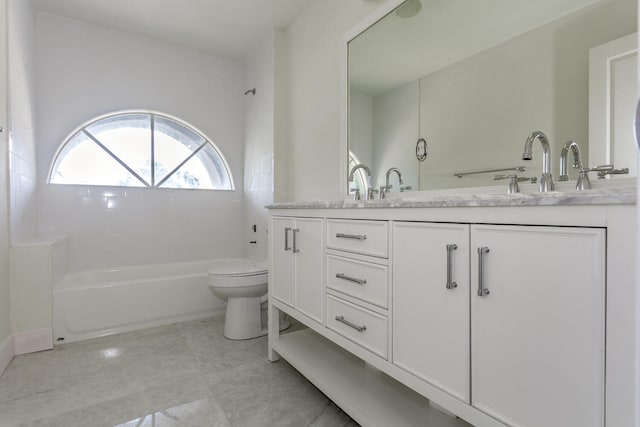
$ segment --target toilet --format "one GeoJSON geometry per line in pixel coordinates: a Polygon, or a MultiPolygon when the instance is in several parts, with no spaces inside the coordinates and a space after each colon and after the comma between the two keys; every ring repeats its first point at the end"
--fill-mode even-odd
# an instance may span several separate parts
{"type": "MultiPolygon", "coordinates": [[[[266,311],[263,315],[262,305],[266,302],[268,286],[268,267],[266,261],[256,261],[245,259],[223,259],[215,261],[208,273],[209,277],[209,287],[215,296],[227,302],[224,326],[224,336],[229,339],[238,340],[250,339],[267,334],[267,326],[266,311]]],[[[280,329],[282,330],[289,326],[288,320],[280,318],[280,329]]]]}

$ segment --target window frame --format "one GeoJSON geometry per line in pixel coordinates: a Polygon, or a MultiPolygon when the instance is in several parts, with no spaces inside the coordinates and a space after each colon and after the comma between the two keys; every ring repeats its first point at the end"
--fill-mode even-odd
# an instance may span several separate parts
{"type": "Polygon", "coordinates": [[[73,185],[103,187],[134,188],[165,190],[235,191],[236,187],[229,163],[219,148],[205,133],[186,121],[173,115],[153,110],[137,109],[130,109],[126,110],[119,110],[103,114],[92,118],[84,122],[69,133],[58,146],[50,164],[46,183],[50,185],[73,185]],[[83,133],[143,185],[139,186],[128,186],[97,184],[67,183],[60,183],[52,182],[55,167],[63,151],[76,135],[83,133]],[[94,136],[87,128],[103,120],[119,116],[136,115],[149,115],[150,119],[149,127],[150,137],[151,184],[149,183],[94,136]],[[173,121],[201,137],[203,142],[165,176],[156,183],[155,178],[155,140],[154,124],[156,116],[173,121]],[[169,179],[183,166],[207,146],[209,144],[218,156],[227,174],[230,188],[190,188],[160,187],[169,179]]]}

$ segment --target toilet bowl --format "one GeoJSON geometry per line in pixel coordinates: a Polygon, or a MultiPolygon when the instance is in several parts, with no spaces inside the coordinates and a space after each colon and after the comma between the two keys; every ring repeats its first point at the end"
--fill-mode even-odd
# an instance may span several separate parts
{"type": "MultiPolygon", "coordinates": [[[[254,261],[246,259],[217,259],[209,271],[209,288],[219,298],[227,301],[224,328],[224,336],[230,339],[238,340],[254,338],[265,335],[267,331],[266,317],[262,316],[261,303],[265,301],[268,288],[268,269],[266,261],[254,261]]],[[[289,326],[286,319],[280,319],[280,326],[281,330],[289,326]]]]}

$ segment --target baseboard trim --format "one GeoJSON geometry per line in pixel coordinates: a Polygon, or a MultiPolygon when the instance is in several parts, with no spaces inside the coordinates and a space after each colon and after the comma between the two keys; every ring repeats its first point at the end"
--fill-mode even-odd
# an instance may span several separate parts
{"type": "Polygon", "coordinates": [[[14,333],[13,336],[13,346],[15,355],[19,355],[53,349],[53,333],[52,328],[44,328],[36,330],[14,333]]]}
{"type": "Polygon", "coordinates": [[[56,321],[54,318],[54,331],[56,338],[55,346],[64,344],[118,334],[178,323],[220,316],[225,314],[226,307],[224,306],[216,309],[183,315],[161,318],[156,318],[151,320],[128,324],[120,325],[115,327],[77,332],[71,332],[66,328],[67,324],[63,321],[59,320],[57,324],[64,325],[64,330],[61,326],[56,328],[56,321]],[[64,337],[64,341],[58,341],[57,337],[64,337]]]}
{"type": "Polygon", "coordinates": [[[8,335],[5,339],[0,346],[0,376],[2,374],[12,360],[14,356],[14,352],[13,339],[12,335],[8,335]]]}

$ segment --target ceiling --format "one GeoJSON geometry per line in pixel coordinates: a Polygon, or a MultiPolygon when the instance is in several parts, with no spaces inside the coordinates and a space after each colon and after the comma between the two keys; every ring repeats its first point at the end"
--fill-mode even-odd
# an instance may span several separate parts
{"type": "Polygon", "coordinates": [[[190,47],[216,55],[238,60],[244,60],[261,40],[269,34],[272,28],[285,28],[306,8],[315,0],[33,0],[37,9],[121,31],[131,32],[190,47]]]}
{"type": "MultiPolygon", "coordinates": [[[[422,10],[416,15],[405,20],[392,12],[349,43],[349,70],[351,88],[358,92],[375,96],[446,67],[454,63],[568,14],[608,0],[485,0],[481,1],[461,0],[422,0],[422,10]]],[[[632,4],[636,0],[624,0],[632,4]]]]}

